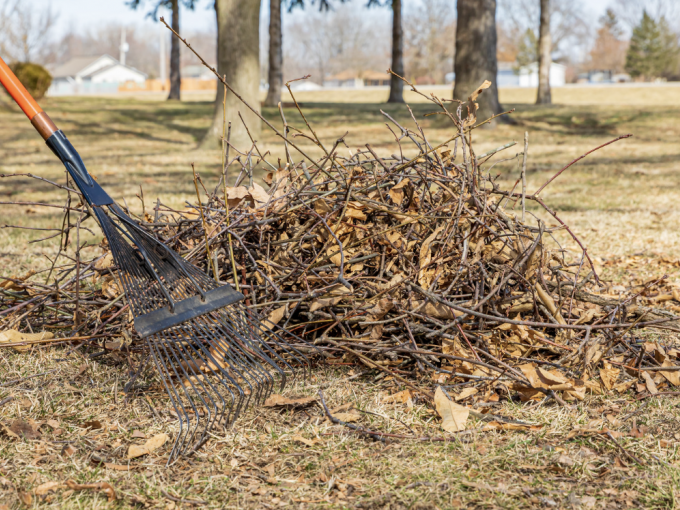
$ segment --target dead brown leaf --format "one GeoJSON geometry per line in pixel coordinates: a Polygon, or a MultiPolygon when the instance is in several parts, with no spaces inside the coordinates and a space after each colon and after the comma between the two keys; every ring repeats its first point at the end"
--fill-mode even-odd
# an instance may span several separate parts
{"type": "Polygon", "coordinates": [[[31,420],[25,421],[21,419],[17,419],[10,425],[9,430],[14,433],[18,437],[22,437],[26,439],[31,440],[39,439],[41,435],[38,429],[38,425],[31,420]]]}
{"type": "Polygon", "coordinates": [[[645,382],[646,388],[652,395],[658,394],[658,390],[652,378],[647,371],[642,371],[642,376],[645,382]]]}
{"type": "Polygon", "coordinates": [[[99,429],[103,428],[101,422],[98,420],[90,420],[92,421],[87,421],[81,424],[81,428],[99,429]]]}
{"type": "Polygon", "coordinates": [[[34,491],[35,495],[39,496],[43,496],[47,494],[51,491],[57,491],[55,490],[66,488],[66,485],[59,482],[51,481],[42,484],[37,487],[34,491]]]}
{"type": "Polygon", "coordinates": [[[279,394],[273,394],[265,401],[264,406],[267,407],[304,407],[316,402],[316,397],[286,397],[279,394]]]}
{"type": "Polygon", "coordinates": [[[146,441],[145,445],[131,445],[128,451],[127,458],[130,459],[135,458],[151,453],[165,444],[170,437],[166,434],[162,433],[154,436],[146,441]]]}
{"type": "Polygon", "coordinates": [[[107,496],[109,502],[117,500],[115,491],[113,487],[110,483],[106,482],[102,482],[87,484],[79,484],[72,480],[67,480],[66,485],[72,490],[98,490],[104,492],[107,496]]]}
{"type": "Polygon", "coordinates": [[[467,421],[469,414],[469,409],[453,402],[445,395],[441,387],[437,387],[435,394],[434,400],[437,411],[442,419],[442,428],[449,432],[456,432],[465,430],[467,421]]]}
{"type": "Polygon", "coordinates": [[[12,343],[27,342],[28,345],[12,346],[13,349],[19,352],[23,352],[29,350],[31,347],[30,343],[36,343],[47,339],[51,339],[55,336],[51,332],[33,333],[23,333],[12,329],[0,332],[0,346],[1,348],[3,343],[12,343]]]}
{"type": "Polygon", "coordinates": [[[412,400],[412,394],[409,389],[390,395],[383,397],[382,401],[386,403],[406,403],[410,400],[412,400]]]}

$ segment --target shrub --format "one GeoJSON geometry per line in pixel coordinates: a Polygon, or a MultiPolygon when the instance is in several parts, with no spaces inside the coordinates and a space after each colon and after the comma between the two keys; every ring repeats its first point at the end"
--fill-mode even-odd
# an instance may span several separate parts
{"type": "Polygon", "coordinates": [[[36,99],[41,99],[45,94],[52,82],[52,77],[48,71],[43,67],[37,64],[18,62],[13,62],[10,67],[20,81],[26,88],[31,95],[36,99]]]}

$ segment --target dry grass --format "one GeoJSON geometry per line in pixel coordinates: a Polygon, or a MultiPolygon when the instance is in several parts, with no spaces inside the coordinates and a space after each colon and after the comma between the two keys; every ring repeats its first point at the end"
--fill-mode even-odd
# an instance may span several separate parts
{"type": "MultiPolygon", "coordinates": [[[[1,349],[0,380],[9,381],[54,370],[43,376],[0,387],[0,400],[14,398],[0,407],[0,422],[7,424],[20,417],[41,422],[57,420],[60,433],[45,425],[40,440],[26,441],[0,436],[0,503],[19,509],[19,493],[32,491],[47,481],[110,482],[123,502],[108,504],[104,493],[59,489],[43,500],[33,496],[33,508],[133,508],[137,503],[153,508],[191,507],[190,502],[175,503],[162,492],[179,499],[205,501],[208,508],[268,507],[339,508],[361,505],[365,508],[628,508],[672,508],[676,506],[679,427],[676,396],[636,401],[629,394],[608,402],[594,395],[572,409],[503,402],[492,412],[543,425],[539,432],[476,431],[444,444],[401,440],[384,446],[326,422],[318,407],[296,412],[254,408],[242,417],[233,431],[215,433],[215,437],[193,458],[166,470],[167,447],[133,462],[131,472],[106,468],[96,459],[123,465],[129,444],[144,442],[131,436],[136,429],[148,437],[158,432],[172,433],[176,426],[162,392],[148,391],[155,414],[143,394],[127,401],[120,389],[128,377],[126,360],[112,357],[95,362],[73,355],[61,362],[67,348],[54,347],[22,354],[1,349]],[[601,429],[604,423],[622,435],[616,441],[645,465],[640,467],[601,433],[569,434],[576,428],[601,429]],[[83,422],[100,420],[103,429],[82,429],[83,422]],[[65,446],[72,445],[76,451],[69,456],[65,446]]],[[[635,137],[599,151],[563,174],[542,196],[585,241],[608,277],[626,281],[676,273],[680,251],[678,228],[680,107],[636,106],[632,99],[627,106],[518,106],[517,123],[475,132],[478,153],[530,134],[528,188],[531,192],[568,161],[617,135],[631,132],[635,137]]],[[[88,98],[49,99],[44,107],[69,136],[101,184],[116,198],[139,210],[139,184],[149,205],[159,195],[164,203],[180,206],[193,195],[189,164],[194,161],[207,183],[214,183],[219,161],[219,152],[197,150],[213,106],[205,102],[173,104],[147,101],[88,98]]],[[[386,432],[440,436],[439,420],[426,405],[384,404],[381,397],[404,388],[374,372],[349,380],[364,367],[319,366],[307,382],[299,381],[285,393],[313,395],[322,387],[331,408],[346,403],[381,416],[363,414],[362,424],[386,432]]],[[[393,105],[312,103],[313,97],[302,97],[320,136],[331,141],[349,130],[348,143],[351,149],[368,139],[378,152],[397,150],[378,110],[382,107],[401,122],[413,125],[405,108],[393,105]]],[[[16,108],[0,106],[0,173],[29,172],[63,183],[63,170],[16,108]]],[[[44,267],[55,243],[27,244],[45,232],[0,229],[0,271],[4,274],[44,267]]],[[[62,204],[65,196],[42,182],[24,177],[0,179],[0,201],[40,201],[62,204]]],[[[2,224],[56,228],[61,214],[45,207],[2,205],[2,224]]],[[[427,106],[415,103],[414,112],[433,143],[447,139],[452,132],[442,119],[423,118],[427,106]]],[[[519,174],[516,160],[492,167],[506,187],[513,185],[519,174]]],[[[283,148],[271,134],[263,133],[266,148],[278,157],[283,148]]],[[[519,144],[505,151],[510,157],[520,151],[519,144]]],[[[298,123],[293,111],[285,112],[289,122],[298,123]]],[[[267,117],[278,122],[275,110],[266,110],[267,117]]]]}

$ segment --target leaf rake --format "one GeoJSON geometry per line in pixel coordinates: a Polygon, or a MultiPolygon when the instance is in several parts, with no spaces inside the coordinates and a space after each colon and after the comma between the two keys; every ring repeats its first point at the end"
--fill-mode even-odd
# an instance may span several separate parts
{"type": "Polygon", "coordinates": [[[179,429],[168,463],[193,452],[205,442],[211,429],[217,426],[230,427],[244,408],[267,398],[273,389],[276,377],[285,385],[287,372],[293,372],[293,365],[309,366],[307,358],[290,345],[284,335],[303,341],[282,330],[275,331],[261,322],[257,315],[242,303],[244,296],[229,286],[219,284],[154,237],[122,210],[88,173],[82,160],[64,134],[41,109],[4,61],[0,57],[0,81],[27,116],[50,148],[61,161],[82,194],[108,241],[121,283],[133,314],[135,330],[144,340],[179,421],[179,429]]]}

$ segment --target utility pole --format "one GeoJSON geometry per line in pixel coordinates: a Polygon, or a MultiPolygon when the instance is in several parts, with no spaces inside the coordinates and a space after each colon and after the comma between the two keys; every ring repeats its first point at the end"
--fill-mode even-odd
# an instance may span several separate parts
{"type": "Polygon", "coordinates": [[[167,35],[166,31],[162,26],[160,31],[159,48],[160,57],[159,64],[159,78],[163,87],[165,87],[165,83],[167,79],[167,71],[166,67],[167,63],[166,61],[165,46],[165,42],[167,35]]]}
{"type": "Polygon", "coordinates": [[[119,49],[120,51],[120,64],[126,65],[126,54],[129,50],[129,45],[126,41],[126,29],[124,26],[121,31],[121,41],[119,49]]]}

